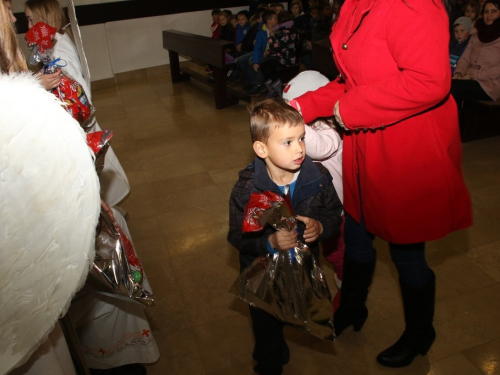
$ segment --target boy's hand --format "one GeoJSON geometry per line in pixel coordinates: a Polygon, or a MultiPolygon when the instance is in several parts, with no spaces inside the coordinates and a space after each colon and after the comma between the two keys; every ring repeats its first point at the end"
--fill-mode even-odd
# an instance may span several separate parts
{"type": "Polygon", "coordinates": [[[256,73],[259,69],[259,64],[253,64],[253,69],[256,73]]]}
{"type": "Polygon", "coordinates": [[[314,219],[298,215],[297,214],[296,219],[302,221],[306,226],[303,236],[306,243],[314,242],[319,236],[323,231],[323,228],[322,223],[314,219]]]}
{"type": "Polygon", "coordinates": [[[269,241],[272,247],[281,251],[286,251],[296,246],[297,242],[297,231],[291,231],[281,230],[276,232],[269,236],[269,241]]]}

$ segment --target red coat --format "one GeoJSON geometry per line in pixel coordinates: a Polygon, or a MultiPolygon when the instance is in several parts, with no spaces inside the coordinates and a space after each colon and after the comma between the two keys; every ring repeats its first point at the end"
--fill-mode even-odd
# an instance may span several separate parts
{"type": "Polygon", "coordinates": [[[438,239],[453,231],[472,225],[472,214],[470,198],[464,182],[461,165],[462,149],[460,140],[456,105],[449,93],[451,82],[448,51],[449,36],[447,15],[441,0],[347,0],[342,7],[340,15],[332,30],[331,38],[335,61],[343,79],[338,79],[314,92],[310,92],[298,98],[304,119],[307,123],[315,118],[332,116],[335,103],[339,100],[340,114],[347,128],[352,129],[344,138],[343,168],[345,209],[355,220],[360,221],[360,201],[358,193],[360,188],[365,222],[368,231],[386,240],[396,243],[413,243],[438,239]],[[360,184],[358,189],[357,173],[358,169],[360,184]]]}

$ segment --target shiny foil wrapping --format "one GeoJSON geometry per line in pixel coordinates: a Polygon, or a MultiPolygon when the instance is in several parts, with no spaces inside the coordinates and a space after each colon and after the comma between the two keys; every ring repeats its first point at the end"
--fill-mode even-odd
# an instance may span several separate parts
{"type": "Polygon", "coordinates": [[[90,274],[99,283],[92,283],[101,291],[114,293],[131,298],[148,306],[154,305],[154,300],[141,264],[130,242],[113,220],[104,210],[101,210],[98,227],[97,227],[95,259],[90,274]]]}
{"type": "MultiPolygon", "coordinates": [[[[295,326],[319,338],[327,340],[334,340],[333,313],[330,293],[323,270],[309,250],[308,246],[298,241],[296,246],[288,251],[282,251],[257,258],[248,268],[243,271],[231,287],[230,292],[251,305],[262,309],[285,323],[295,326]]],[[[253,194],[246,208],[243,228],[244,232],[260,230],[267,224],[271,225],[277,230],[297,230],[297,224],[289,203],[281,197],[269,191],[262,194],[253,194]]]]}

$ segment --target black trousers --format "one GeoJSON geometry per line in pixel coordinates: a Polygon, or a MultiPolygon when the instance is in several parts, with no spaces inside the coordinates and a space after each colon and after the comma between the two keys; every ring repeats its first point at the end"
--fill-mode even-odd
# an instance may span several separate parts
{"type": "Polygon", "coordinates": [[[451,86],[451,93],[457,102],[458,103],[464,100],[484,100],[482,101],[490,100],[494,100],[488,96],[481,86],[478,81],[474,80],[463,80],[453,79],[451,86]]]}
{"type": "Polygon", "coordinates": [[[276,375],[282,373],[283,351],[286,344],[283,333],[284,324],[273,316],[261,309],[250,306],[250,311],[255,342],[253,357],[258,363],[259,367],[259,373],[262,375],[276,375]]]}

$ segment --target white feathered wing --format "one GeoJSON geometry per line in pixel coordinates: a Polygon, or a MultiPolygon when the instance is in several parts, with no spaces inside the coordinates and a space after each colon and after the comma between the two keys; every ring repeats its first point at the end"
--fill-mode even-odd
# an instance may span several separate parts
{"type": "Polygon", "coordinates": [[[54,96],[45,91],[30,74],[0,75],[0,325],[0,373],[8,372],[26,361],[30,355],[44,340],[58,318],[66,312],[72,297],[85,280],[94,257],[95,229],[100,209],[99,184],[94,168],[91,150],[86,146],[85,135],[78,124],[61,106],[54,96]]]}

